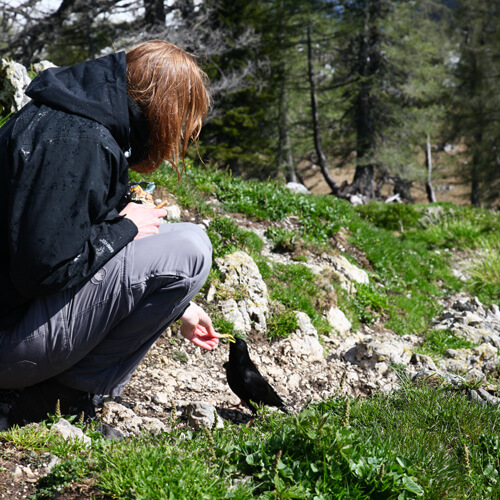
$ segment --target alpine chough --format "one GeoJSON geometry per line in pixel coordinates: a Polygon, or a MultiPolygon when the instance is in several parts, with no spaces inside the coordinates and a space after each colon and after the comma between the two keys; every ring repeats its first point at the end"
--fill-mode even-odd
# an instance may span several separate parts
{"type": "Polygon", "coordinates": [[[287,414],[288,412],[282,400],[270,384],[266,381],[250,358],[246,342],[240,338],[236,338],[234,343],[230,343],[229,361],[222,366],[226,369],[227,380],[231,389],[252,412],[255,415],[258,411],[253,403],[260,405],[264,404],[277,407],[287,414]]]}

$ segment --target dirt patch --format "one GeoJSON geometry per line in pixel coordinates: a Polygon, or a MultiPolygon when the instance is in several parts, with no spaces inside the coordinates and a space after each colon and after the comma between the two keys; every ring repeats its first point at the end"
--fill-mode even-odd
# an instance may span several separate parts
{"type": "MultiPolygon", "coordinates": [[[[456,175],[456,171],[450,167],[441,167],[435,174],[432,181],[435,192],[436,198],[438,202],[451,202],[458,205],[466,205],[470,204],[470,187],[466,184],[456,175]]],[[[304,161],[298,165],[297,170],[305,185],[313,194],[329,194],[331,191],[323,177],[319,166],[312,163],[304,161]]],[[[343,182],[352,183],[355,171],[355,166],[351,165],[347,165],[340,168],[331,168],[331,175],[340,187],[343,182]]],[[[424,182],[414,182],[411,189],[411,194],[415,203],[428,203],[424,182]]],[[[392,186],[386,184],[381,191],[384,197],[388,197],[393,195],[392,186]]]]}

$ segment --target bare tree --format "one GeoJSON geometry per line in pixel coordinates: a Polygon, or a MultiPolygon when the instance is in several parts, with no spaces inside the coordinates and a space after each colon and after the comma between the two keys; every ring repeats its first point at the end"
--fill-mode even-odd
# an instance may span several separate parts
{"type": "MultiPolygon", "coordinates": [[[[82,52],[90,58],[100,55],[101,47],[96,47],[92,37],[92,32],[98,19],[105,20],[108,24],[107,39],[112,50],[120,50],[153,38],[165,39],[199,56],[205,66],[214,65],[214,60],[229,52],[253,46],[259,42],[259,38],[251,27],[236,34],[229,29],[214,25],[213,19],[217,10],[217,1],[208,1],[195,5],[194,0],[177,0],[167,5],[164,0],[62,0],[59,6],[52,12],[43,11],[41,0],[27,0],[14,7],[9,0],[0,0],[0,18],[3,28],[0,34],[0,57],[8,57],[28,66],[45,56],[46,49],[61,41],[64,31],[71,21],[71,34],[80,33],[77,43],[81,43],[82,52]],[[128,14],[127,21],[114,22],[112,17],[117,14],[128,14]]],[[[228,70],[219,66],[212,66],[216,75],[212,80],[211,91],[215,101],[223,94],[243,89],[250,78],[256,75],[266,64],[266,60],[258,62],[248,60],[228,70]]]]}
{"type": "MultiPolygon", "coordinates": [[[[90,54],[92,51],[92,42],[89,43],[89,34],[93,20],[114,11],[114,7],[121,2],[117,0],[62,0],[58,8],[54,11],[48,13],[42,9],[41,0],[27,0],[16,6],[12,6],[10,0],[0,0],[0,11],[4,28],[0,36],[0,56],[9,57],[27,66],[40,58],[43,52],[44,48],[52,44],[60,37],[72,16],[79,16],[79,22],[74,25],[73,29],[81,33],[90,54]]],[[[122,5],[122,9],[127,7],[122,5]]]]}
{"type": "Polygon", "coordinates": [[[431,136],[427,135],[426,147],[425,151],[426,151],[425,159],[426,157],[427,175],[427,179],[425,187],[429,203],[433,203],[437,201],[432,183],[432,157],[430,137],[431,136]]]}
{"type": "Polygon", "coordinates": [[[307,28],[307,48],[308,70],[308,78],[310,91],[314,144],[319,166],[324,177],[333,194],[337,195],[339,192],[339,187],[331,175],[327,160],[322,147],[319,123],[319,117],[313,68],[312,46],[311,37],[311,30],[309,25],[307,28]]]}

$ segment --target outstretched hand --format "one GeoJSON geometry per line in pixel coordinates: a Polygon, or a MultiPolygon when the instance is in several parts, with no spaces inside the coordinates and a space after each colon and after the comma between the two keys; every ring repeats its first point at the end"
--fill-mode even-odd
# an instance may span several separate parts
{"type": "Polygon", "coordinates": [[[186,310],[181,318],[181,335],[185,338],[189,340],[194,344],[205,349],[210,350],[218,344],[220,335],[214,330],[211,319],[208,315],[202,308],[192,302],[186,310]]]}

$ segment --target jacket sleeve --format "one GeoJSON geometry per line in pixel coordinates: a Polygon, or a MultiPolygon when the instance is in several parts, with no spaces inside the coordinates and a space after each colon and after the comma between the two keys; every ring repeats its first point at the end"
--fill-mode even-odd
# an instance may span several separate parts
{"type": "Polygon", "coordinates": [[[15,187],[10,190],[9,243],[11,262],[11,278],[19,293],[28,298],[43,295],[75,286],[85,281],[134,238],[138,230],[133,222],[119,215],[115,207],[122,195],[128,179],[127,165],[118,147],[111,148],[90,135],[84,136],[38,140],[31,149],[19,147],[15,155],[12,181],[15,187]]]}

